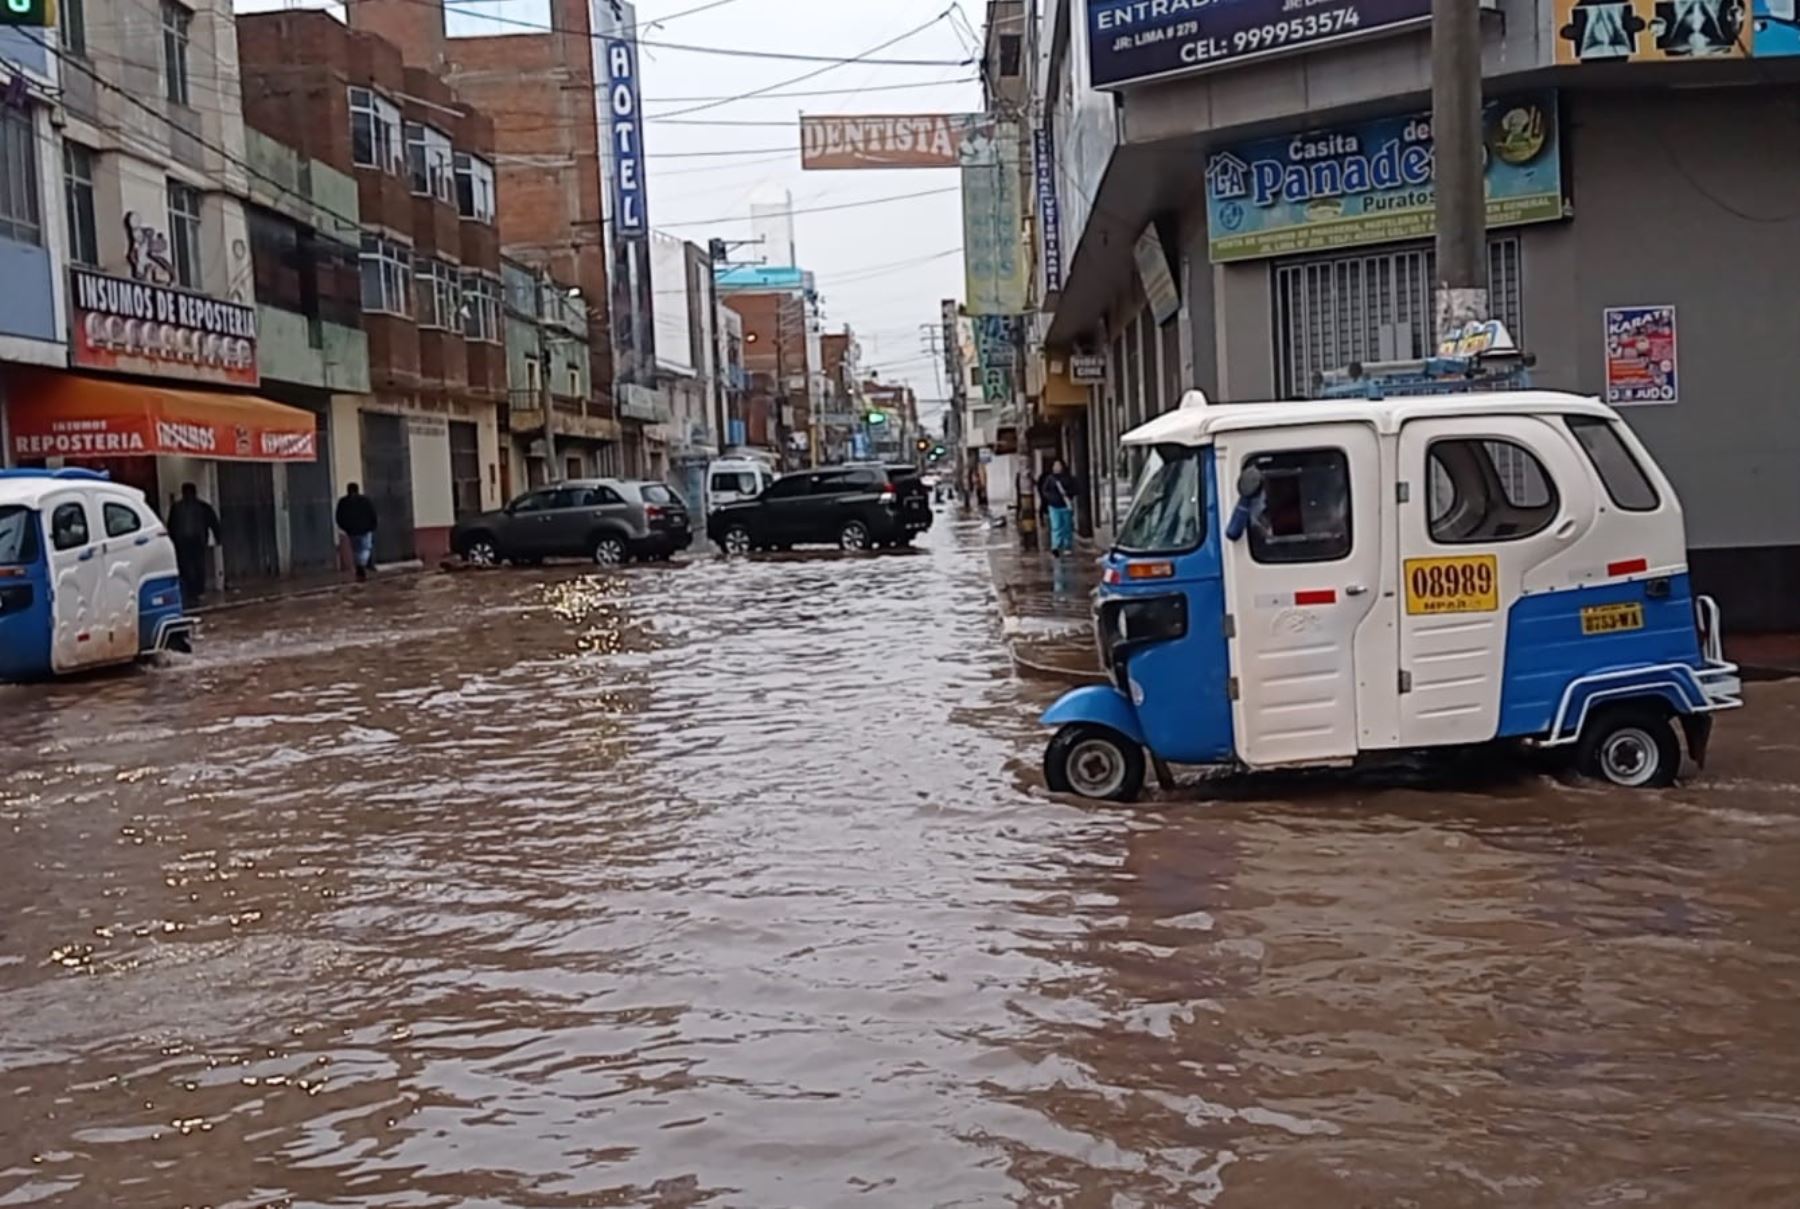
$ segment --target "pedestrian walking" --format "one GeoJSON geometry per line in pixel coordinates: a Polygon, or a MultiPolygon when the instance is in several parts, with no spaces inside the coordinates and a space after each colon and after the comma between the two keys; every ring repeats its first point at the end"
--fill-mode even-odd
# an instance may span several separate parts
{"type": "Polygon", "coordinates": [[[1040,504],[1048,514],[1051,550],[1056,556],[1072,551],[1074,546],[1075,526],[1074,504],[1078,491],[1078,484],[1061,459],[1056,459],[1038,481],[1037,488],[1040,504]]]}
{"type": "Polygon", "coordinates": [[[184,603],[189,607],[196,607],[203,601],[208,584],[209,547],[212,540],[223,541],[218,515],[211,505],[199,497],[195,483],[184,483],[180,490],[180,498],[170,507],[166,528],[175,550],[184,603]]]}
{"type": "Polygon", "coordinates": [[[357,581],[366,580],[368,573],[374,570],[374,540],[378,525],[378,518],[372,501],[360,492],[359,484],[353,482],[348,484],[346,493],[337,503],[335,517],[337,527],[344,533],[350,544],[357,581]]]}

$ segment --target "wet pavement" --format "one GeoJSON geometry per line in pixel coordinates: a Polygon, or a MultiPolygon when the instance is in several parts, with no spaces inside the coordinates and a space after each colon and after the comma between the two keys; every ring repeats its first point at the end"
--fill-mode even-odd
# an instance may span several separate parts
{"type": "Polygon", "coordinates": [[[1088,807],[1044,794],[1035,713],[1057,690],[1012,673],[980,530],[941,523],[923,550],[898,556],[419,577],[217,616],[198,655],[157,670],[0,694],[0,1206],[1107,1206],[1785,1206],[1800,1202],[1800,685],[1753,684],[1750,709],[1721,723],[1710,770],[1668,793],[1629,793],[1492,770],[1437,787],[1310,780],[1195,785],[1136,809],[1088,807]]]}

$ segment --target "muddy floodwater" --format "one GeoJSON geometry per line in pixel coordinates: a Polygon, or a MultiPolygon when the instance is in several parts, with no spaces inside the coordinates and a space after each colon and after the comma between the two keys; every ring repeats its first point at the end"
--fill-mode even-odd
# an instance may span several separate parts
{"type": "Polygon", "coordinates": [[[1670,792],[1622,792],[1506,770],[1449,785],[1255,781],[1184,790],[1133,809],[1088,807],[1044,793],[1036,716],[1055,688],[1015,678],[1000,640],[980,531],[942,521],[918,553],[588,572],[576,567],[412,578],[215,616],[197,655],[162,668],[0,695],[0,1206],[475,1206],[1269,1206],[1797,1206],[1800,1196],[1800,685],[1751,685],[1749,709],[1722,720],[1709,769],[1670,792]]]}

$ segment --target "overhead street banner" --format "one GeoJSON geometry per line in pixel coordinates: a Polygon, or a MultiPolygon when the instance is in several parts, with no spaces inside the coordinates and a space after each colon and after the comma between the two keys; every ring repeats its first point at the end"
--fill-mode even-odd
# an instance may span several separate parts
{"type": "Polygon", "coordinates": [[[985,114],[931,114],[921,115],[801,116],[802,169],[806,170],[952,168],[994,163],[993,120],[985,114]]]}
{"type": "Polygon", "coordinates": [[[1346,40],[1393,32],[1428,21],[1432,0],[1087,0],[1090,72],[1095,88],[1117,88],[1166,77],[1215,69],[1266,57],[1304,51],[1346,40]]]}

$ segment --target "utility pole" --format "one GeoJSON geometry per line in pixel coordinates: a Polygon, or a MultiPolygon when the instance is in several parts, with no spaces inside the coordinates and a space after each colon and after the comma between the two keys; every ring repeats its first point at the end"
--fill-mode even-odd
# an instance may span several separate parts
{"type": "Polygon", "coordinates": [[[959,310],[955,300],[944,300],[941,305],[944,363],[950,386],[950,408],[945,425],[945,435],[953,452],[957,491],[961,493],[966,505],[972,502],[970,494],[965,433],[967,394],[967,371],[962,362],[959,335],[959,310]]]}
{"type": "Polygon", "coordinates": [[[1435,165],[1436,283],[1434,302],[1437,340],[1467,321],[1488,318],[1483,151],[1480,6],[1478,0],[1432,0],[1432,127],[1435,165]]]}
{"type": "Polygon", "coordinates": [[[547,481],[554,482],[560,477],[555,431],[553,398],[550,389],[550,368],[549,341],[547,329],[549,319],[545,307],[545,270],[536,267],[533,272],[535,295],[535,315],[538,340],[539,388],[540,402],[543,412],[543,421],[546,456],[547,481]]]}

